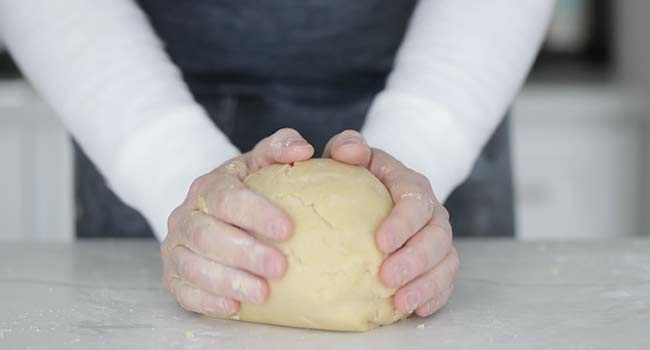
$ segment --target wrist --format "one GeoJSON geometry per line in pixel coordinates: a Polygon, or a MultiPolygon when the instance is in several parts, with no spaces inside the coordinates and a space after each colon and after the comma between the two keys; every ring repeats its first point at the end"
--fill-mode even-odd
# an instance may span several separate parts
{"type": "Polygon", "coordinates": [[[140,130],[122,147],[122,151],[107,177],[112,180],[109,184],[124,201],[140,211],[152,227],[158,239],[163,240],[167,234],[166,222],[171,211],[183,201],[191,183],[195,178],[210,171],[228,159],[240,153],[207,117],[199,106],[192,106],[175,111],[140,130]]]}
{"type": "Polygon", "coordinates": [[[362,133],[368,142],[370,146],[382,149],[401,161],[404,165],[427,176],[438,199],[443,202],[454,189],[468,176],[476,156],[467,142],[467,137],[463,134],[455,123],[453,117],[444,107],[432,102],[406,94],[384,91],[377,96],[368,114],[362,133]]]}

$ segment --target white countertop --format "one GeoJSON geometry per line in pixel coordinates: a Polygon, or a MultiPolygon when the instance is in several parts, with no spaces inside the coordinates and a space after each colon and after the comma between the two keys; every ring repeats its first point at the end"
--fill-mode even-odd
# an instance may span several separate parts
{"type": "Polygon", "coordinates": [[[205,318],[183,311],[161,286],[158,244],[152,241],[96,241],[67,244],[0,244],[0,349],[8,349],[349,349],[618,349],[650,349],[650,239],[570,243],[526,243],[503,240],[490,241],[474,240],[457,242],[462,259],[462,268],[452,300],[442,311],[426,319],[414,318],[366,333],[342,333],[295,329],[205,318]]]}

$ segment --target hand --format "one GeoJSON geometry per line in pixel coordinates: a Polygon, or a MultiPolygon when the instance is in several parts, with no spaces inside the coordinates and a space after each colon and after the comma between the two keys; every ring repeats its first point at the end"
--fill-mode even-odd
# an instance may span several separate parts
{"type": "Polygon", "coordinates": [[[447,211],[434,195],[430,183],[426,177],[408,168],[388,154],[378,149],[370,148],[358,131],[347,130],[331,138],[325,149],[323,155],[345,163],[367,167],[388,189],[395,204],[391,212],[379,228],[375,237],[378,248],[383,252],[390,255],[384,262],[380,270],[380,277],[386,286],[392,288],[399,288],[393,298],[396,309],[406,312],[414,311],[418,315],[423,317],[433,314],[446,303],[453,290],[453,283],[459,269],[459,257],[452,241],[452,230],[447,211]]]}
{"type": "Polygon", "coordinates": [[[293,129],[282,129],[258,143],[253,150],[225,163],[209,173],[198,178],[192,183],[187,197],[181,205],[173,211],[168,220],[168,236],[160,247],[163,264],[163,281],[182,307],[191,311],[216,317],[225,317],[238,312],[239,302],[262,303],[268,296],[269,290],[265,278],[276,278],[285,274],[287,263],[284,256],[278,249],[253,238],[252,233],[275,240],[287,240],[292,233],[292,221],[283,211],[261,196],[250,191],[242,181],[248,174],[273,163],[290,163],[311,158],[315,150],[293,129]]]}

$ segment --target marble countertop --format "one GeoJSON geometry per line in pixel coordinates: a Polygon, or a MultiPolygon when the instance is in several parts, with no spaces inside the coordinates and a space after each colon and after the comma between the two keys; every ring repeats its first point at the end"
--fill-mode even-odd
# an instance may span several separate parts
{"type": "Polygon", "coordinates": [[[650,349],[650,239],[628,239],[603,241],[529,243],[507,240],[461,240],[457,242],[463,263],[453,298],[443,310],[428,318],[414,318],[365,333],[342,333],[296,329],[206,318],[185,311],[178,306],[160,282],[161,272],[158,244],[152,241],[87,241],[63,244],[0,243],[0,349],[338,349],[617,349],[650,349]]]}

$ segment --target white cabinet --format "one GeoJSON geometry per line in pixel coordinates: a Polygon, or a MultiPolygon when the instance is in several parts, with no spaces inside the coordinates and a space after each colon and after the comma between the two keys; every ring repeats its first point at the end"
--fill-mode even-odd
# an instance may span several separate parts
{"type": "Polygon", "coordinates": [[[517,100],[513,113],[513,156],[517,205],[517,232],[523,239],[619,237],[638,234],[644,225],[645,206],[643,190],[646,186],[645,168],[646,158],[647,112],[642,101],[633,94],[615,86],[596,87],[592,85],[550,85],[537,86],[533,85],[526,88],[517,100]]]}
{"type": "Polygon", "coordinates": [[[5,81],[0,83],[0,220],[0,240],[28,239],[33,240],[69,240],[73,238],[73,186],[71,145],[68,136],[51,111],[23,81],[5,81]]]}

